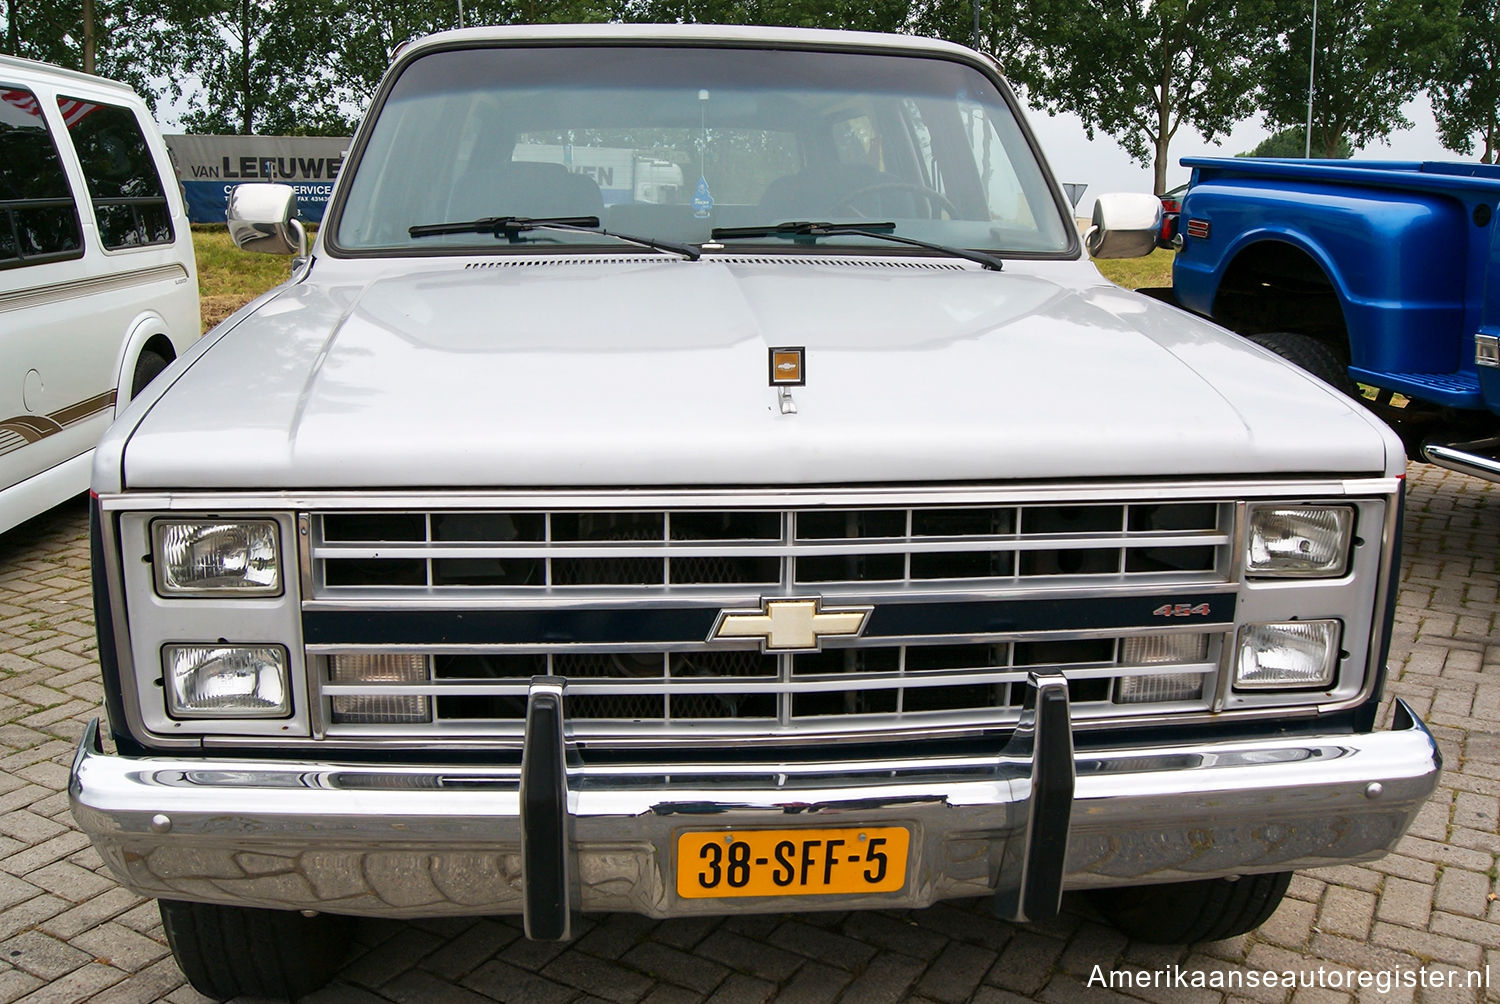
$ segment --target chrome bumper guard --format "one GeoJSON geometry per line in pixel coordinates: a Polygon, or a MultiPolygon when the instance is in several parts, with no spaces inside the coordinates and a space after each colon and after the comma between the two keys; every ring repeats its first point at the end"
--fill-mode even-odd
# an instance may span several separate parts
{"type": "Polygon", "coordinates": [[[1019,921],[1055,916],[1063,889],[1132,885],[1294,869],[1375,858],[1393,848],[1436,782],[1442,761],[1431,734],[1404,703],[1397,701],[1394,729],[1382,733],[1283,737],[1074,752],[1064,678],[1034,674],[1021,724],[1004,750],[990,757],[787,763],[764,765],[581,766],[569,754],[558,679],[537,677],[532,686],[522,767],[422,766],[115,756],[102,752],[97,721],[86,730],[73,766],[69,792],[75,818],[124,885],[141,896],[391,917],[520,913],[532,938],[565,939],[576,911],[629,911],[660,918],[721,912],[920,907],[951,897],[993,895],[999,915],[1019,921]],[[676,839],[691,830],[905,826],[911,835],[905,885],[897,892],[763,897],[725,901],[677,895],[676,839]]]}

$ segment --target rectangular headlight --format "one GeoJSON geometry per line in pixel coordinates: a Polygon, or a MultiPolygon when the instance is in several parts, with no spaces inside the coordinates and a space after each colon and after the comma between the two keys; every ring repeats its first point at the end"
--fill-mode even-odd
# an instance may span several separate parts
{"type": "Polygon", "coordinates": [[[1339,653],[1340,623],[1337,619],[1250,624],[1240,630],[1234,684],[1236,689],[1275,689],[1324,688],[1333,684],[1339,653]]]}
{"type": "Polygon", "coordinates": [[[219,521],[160,519],[152,523],[153,561],[158,592],[164,596],[248,595],[255,596],[280,595],[281,585],[277,524],[272,520],[219,521]]]}
{"type": "Polygon", "coordinates": [[[164,682],[169,713],[175,718],[275,718],[290,716],[292,708],[288,679],[288,659],[286,650],[281,645],[200,645],[174,644],[163,647],[164,682]]]}
{"type": "Polygon", "coordinates": [[[1247,574],[1253,577],[1337,577],[1344,574],[1348,560],[1353,522],[1353,509],[1345,506],[1301,507],[1255,506],[1250,509],[1246,565],[1247,574]]]}

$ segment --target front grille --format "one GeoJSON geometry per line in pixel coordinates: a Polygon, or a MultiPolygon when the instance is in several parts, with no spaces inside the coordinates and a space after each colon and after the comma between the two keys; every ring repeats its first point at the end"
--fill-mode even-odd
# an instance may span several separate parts
{"type": "Polygon", "coordinates": [[[1226,498],[1195,501],[940,506],[700,509],[333,511],[303,516],[309,562],[304,589],[304,625],[325,735],[403,738],[418,736],[520,739],[531,679],[546,675],[565,679],[565,716],[579,739],[801,737],[1007,728],[1018,719],[1029,671],[1061,671],[1068,679],[1075,720],[1209,707],[1233,614],[1230,547],[1236,505],[1226,498]],[[819,597],[825,608],[856,606],[873,610],[862,637],[825,639],[821,651],[765,654],[756,639],[707,640],[720,610],[751,608],[776,596],[819,597]],[[406,659],[398,683],[380,658],[406,659]],[[1185,603],[1200,614],[1185,621],[1165,613],[1185,603]]]}

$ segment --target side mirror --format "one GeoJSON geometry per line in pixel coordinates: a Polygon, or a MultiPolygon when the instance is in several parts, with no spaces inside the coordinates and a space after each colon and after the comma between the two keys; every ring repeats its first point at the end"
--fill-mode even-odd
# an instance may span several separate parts
{"type": "Polygon", "coordinates": [[[1138,193],[1112,193],[1099,196],[1094,209],[1091,226],[1085,235],[1085,245],[1093,258],[1123,258],[1146,256],[1156,249],[1161,222],[1162,206],[1160,199],[1153,195],[1138,193]]]}
{"type": "Polygon", "coordinates": [[[287,185],[262,183],[247,183],[236,186],[230,194],[226,215],[230,237],[241,250],[306,257],[307,249],[306,232],[297,217],[296,195],[293,188],[287,185]]]}

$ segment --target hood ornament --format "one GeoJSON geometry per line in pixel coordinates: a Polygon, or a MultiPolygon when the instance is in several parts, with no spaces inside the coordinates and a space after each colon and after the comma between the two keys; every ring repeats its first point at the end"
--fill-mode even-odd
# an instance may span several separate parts
{"type": "Polygon", "coordinates": [[[805,347],[769,347],[769,384],[777,389],[781,414],[796,414],[797,407],[791,396],[791,386],[805,386],[805,347]]]}

